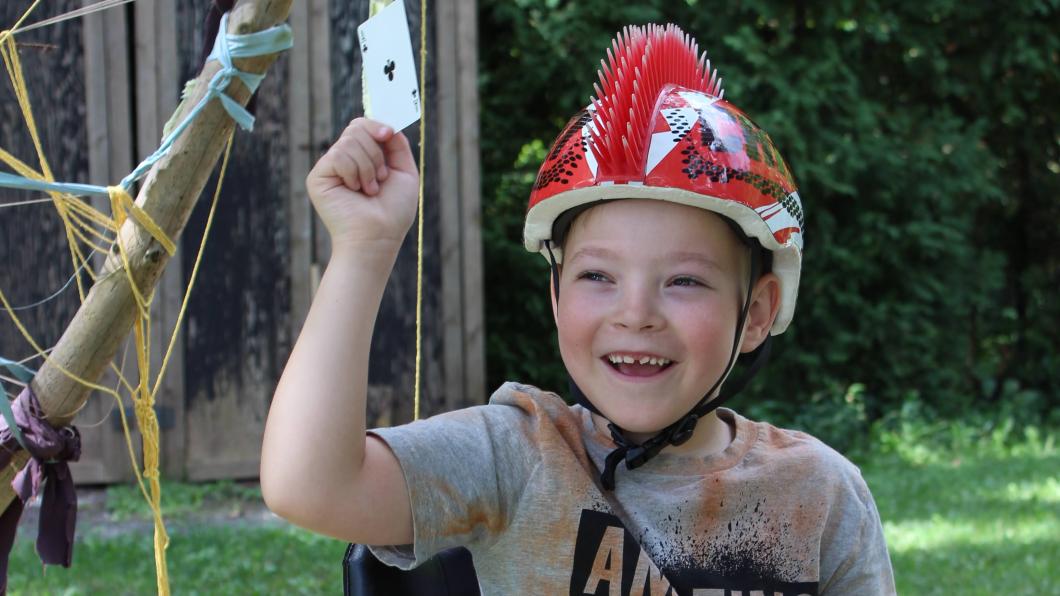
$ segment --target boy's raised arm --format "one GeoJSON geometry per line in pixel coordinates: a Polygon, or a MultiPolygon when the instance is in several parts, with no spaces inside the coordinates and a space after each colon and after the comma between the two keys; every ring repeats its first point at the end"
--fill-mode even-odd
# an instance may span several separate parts
{"type": "Polygon", "coordinates": [[[418,174],[406,137],[381,124],[360,117],[353,121],[307,176],[308,195],[332,237],[332,254],[301,332],[276,389],[265,429],[260,476],[263,496],[272,511],[294,523],[315,531],[353,542],[372,544],[406,544],[412,542],[411,511],[405,482],[398,461],[381,440],[366,436],[365,409],[369,353],[373,328],[383,292],[400,247],[416,213],[418,174]]]}

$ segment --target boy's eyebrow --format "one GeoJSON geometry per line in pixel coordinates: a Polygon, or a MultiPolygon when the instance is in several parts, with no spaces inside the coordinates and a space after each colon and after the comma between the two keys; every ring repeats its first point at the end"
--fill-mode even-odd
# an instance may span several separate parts
{"type": "Polygon", "coordinates": [[[688,251],[676,251],[668,254],[666,259],[678,262],[695,262],[713,269],[722,269],[716,261],[701,253],[688,251]]]}
{"type": "Polygon", "coordinates": [[[617,257],[616,253],[610,250],[601,247],[587,246],[588,247],[583,247],[574,253],[567,262],[571,263],[575,261],[580,257],[595,257],[605,259],[613,259],[617,257]]]}
{"type": "MultiPolygon", "coordinates": [[[[676,251],[665,254],[665,260],[672,262],[692,262],[697,263],[712,269],[722,269],[716,261],[701,253],[692,251],[676,251]]],[[[573,254],[567,262],[572,263],[576,261],[579,257],[594,257],[604,259],[614,259],[618,258],[617,253],[605,248],[592,246],[588,246],[581,248],[573,254]]]]}

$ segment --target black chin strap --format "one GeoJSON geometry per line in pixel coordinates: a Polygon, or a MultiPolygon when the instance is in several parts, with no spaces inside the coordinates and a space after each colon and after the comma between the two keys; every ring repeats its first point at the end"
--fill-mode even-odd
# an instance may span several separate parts
{"type": "MultiPolygon", "coordinates": [[[[602,486],[607,490],[614,490],[616,469],[619,462],[625,461],[627,469],[632,470],[646,463],[668,445],[681,445],[692,437],[698,420],[722,405],[729,399],[741,391],[768,360],[771,349],[771,335],[766,338],[750,355],[754,358],[740,376],[732,380],[714,400],[710,399],[733,367],[739,355],[739,345],[742,331],[748,314],[755,282],[760,277],[762,265],[760,251],[754,248],[751,252],[751,274],[746,297],[739,314],[729,361],[723,373],[697,404],[685,415],[643,443],[638,444],[628,439],[621,428],[613,423],[609,423],[608,428],[617,447],[607,455],[603,472],[600,477],[602,486]]],[[[602,415],[574,382],[569,378],[570,389],[578,403],[593,412],[602,415]]],[[[550,258],[554,293],[557,301],[559,294],[559,280],[558,267],[549,243],[546,239],[545,246],[550,258]]]]}

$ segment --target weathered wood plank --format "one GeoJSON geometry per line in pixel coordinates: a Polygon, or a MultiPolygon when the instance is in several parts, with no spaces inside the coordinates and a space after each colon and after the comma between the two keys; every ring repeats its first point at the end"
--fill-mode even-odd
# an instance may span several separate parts
{"type": "Polygon", "coordinates": [[[435,101],[438,134],[434,141],[439,157],[439,180],[441,241],[441,287],[443,307],[443,343],[446,399],[446,407],[450,409],[458,407],[466,392],[463,349],[464,343],[464,290],[462,280],[462,223],[460,127],[462,106],[460,102],[458,53],[456,32],[458,25],[458,3],[450,2],[439,6],[435,23],[437,42],[435,49],[435,61],[439,70],[435,101]]]}
{"type": "Polygon", "coordinates": [[[460,114],[459,155],[461,217],[462,249],[463,337],[462,355],[465,391],[460,400],[453,403],[451,407],[461,407],[486,403],[484,305],[481,224],[481,191],[478,76],[477,2],[473,0],[457,0],[458,16],[456,25],[458,81],[460,114]]]}
{"type": "MultiPolygon", "coordinates": [[[[253,133],[238,132],[202,265],[189,303],[185,341],[186,469],[188,479],[257,476],[264,422],[274,387],[291,348],[291,306],[295,252],[292,216],[292,143],[289,135],[292,101],[290,80],[292,53],[287,53],[278,60],[259,89],[255,100],[257,121],[253,133]]],[[[207,3],[182,3],[177,7],[176,26],[180,74],[188,77],[198,70],[207,3]]],[[[201,201],[189,220],[183,248],[189,256],[197,249],[209,209],[208,201],[201,201]]],[[[191,272],[190,256],[185,257],[183,275],[187,280],[191,272]]],[[[211,196],[217,180],[213,174],[206,193],[211,196]]]]}
{"type": "MultiPolygon", "coordinates": [[[[333,131],[337,124],[333,122],[334,114],[332,103],[332,32],[329,8],[329,0],[307,0],[309,8],[309,23],[311,35],[307,42],[311,56],[311,81],[310,88],[312,112],[311,119],[312,133],[311,161],[315,162],[317,158],[325,152],[335,138],[333,131]]],[[[322,274],[321,263],[325,262],[330,252],[329,238],[321,220],[313,213],[313,231],[314,245],[313,262],[310,268],[313,294],[322,274]]]]}
{"type": "Polygon", "coordinates": [[[435,23],[438,40],[436,51],[438,74],[438,134],[437,138],[442,219],[441,224],[441,242],[446,408],[451,410],[485,402],[481,256],[479,210],[479,170],[476,25],[475,2],[464,0],[440,5],[435,23]]]}
{"type": "Polygon", "coordinates": [[[288,170],[289,188],[287,208],[289,213],[290,257],[288,274],[290,278],[290,318],[293,337],[297,335],[308,312],[312,294],[311,266],[313,249],[313,214],[305,188],[304,180],[316,155],[312,144],[312,72],[314,68],[312,52],[308,40],[312,38],[310,23],[310,7],[308,1],[294,4],[289,22],[297,39],[305,41],[292,48],[289,60],[287,127],[288,125],[288,170]]]}

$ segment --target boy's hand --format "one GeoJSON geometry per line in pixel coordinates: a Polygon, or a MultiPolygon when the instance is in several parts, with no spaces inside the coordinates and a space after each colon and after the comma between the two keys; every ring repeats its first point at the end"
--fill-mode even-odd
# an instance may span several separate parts
{"type": "Polygon", "coordinates": [[[416,216],[418,192],[418,172],[406,137],[383,124],[361,117],[352,121],[339,138],[318,161],[308,175],[306,182],[309,197],[331,236],[333,251],[347,249],[397,251],[416,216]]]}

